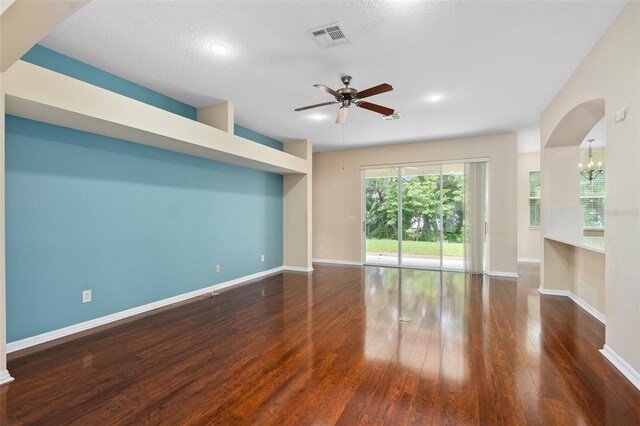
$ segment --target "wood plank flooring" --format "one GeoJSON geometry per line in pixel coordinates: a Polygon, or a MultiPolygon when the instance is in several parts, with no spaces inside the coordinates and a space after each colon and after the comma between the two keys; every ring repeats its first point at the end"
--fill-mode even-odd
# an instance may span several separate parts
{"type": "Polygon", "coordinates": [[[597,351],[604,345],[604,327],[566,297],[539,296],[537,267],[523,267],[518,282],[454,273],[383,268],[317,265],[314,274],[283,273],[223,292],[216,298],[203,297],[39,352],[10,357],[9,370],[16,380],[0,389],[0,425],[42,424],[55,425],[166,424],[351,425],[366,424],[511,424],[640,424],[640,393],[597,351]]]}

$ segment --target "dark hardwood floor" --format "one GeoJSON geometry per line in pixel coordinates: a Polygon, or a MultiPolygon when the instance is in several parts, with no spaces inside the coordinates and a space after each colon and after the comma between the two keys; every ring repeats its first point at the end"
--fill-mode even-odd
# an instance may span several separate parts
{"type": "Polygon", "coordinates": [[[640,424],[640,393],[598,351],[604,344],[604,327],[566,297],[539,296],[537,267],[523,267],[518,282],[460,274],[386,268],[317,265],[314,274],[284,273],[226,291],[214,299],[205,297],[37,352],[10,357],[9,370],[16,380],[0,389],[0,421],[1,425],[36,424],[56,425],[161,424],[439,424],[608,424],[623,425],[640,424]],[[412,321],[399,321],[400,315],[412,321]]]}

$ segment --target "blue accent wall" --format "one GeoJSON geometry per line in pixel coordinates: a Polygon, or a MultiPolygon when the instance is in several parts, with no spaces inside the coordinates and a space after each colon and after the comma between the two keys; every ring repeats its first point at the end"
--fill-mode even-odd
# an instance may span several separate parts
{"type": "Polygon", "coordinates": [[[280,176],[15,117],[6,116],[6,245],[7,267],[7,330],[9,342],[21,339],[282,265],[283,180],[280,176]],[[93,302],[81,304],[81,292],[86,289],[92,289],[93,302]],[[221,264],[221,273],[214,272],[216,263],[221,264]],[[266,256],[265,263],[259,262],[262,254],[266,256]]]}
{"type": "Polygon", "coordinates": [[[197,118],[197,111],[194,107],[119,77],[77,60],[71,58],[39,45],[34,45],[21,59],[25,61],[74,78],[151,105],[194,120],[197,118]]]}
{"type": "MultiPolygon", "coordinates": [[[[29,337],[283,265],[283,177],[276,175],[6,115],[6,247],[7,269],[7,336],[9,342],[29,337]],[[93,302],[81,304],[82,290],[92,289],[93,302]],[[215,273],[215,264],[221,264],[221,272],[215,273]]],[[[195,120],[197,115],[196,108],[38,45],[23,56],[23,60],[195,120]]],[[[282,150],[282,143],[241,126],[236,126],[235,131],[241,137],[282,150]]]]}
{"type": "Polygon", "coordinates": [[[261,134],[252,130],[236,124],[234,126],[234,135],[245,138],[282,151],[283,149],[283,143],[279,141],[261,134]]]}

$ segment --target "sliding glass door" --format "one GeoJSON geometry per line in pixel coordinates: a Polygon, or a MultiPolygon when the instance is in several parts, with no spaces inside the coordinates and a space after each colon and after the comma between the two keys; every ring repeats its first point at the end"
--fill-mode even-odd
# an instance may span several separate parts
{"type": "Polygon", "coordinates": [[[399,254],[398,223],[399,218],[398,209],[399,202],[398,195],[398,168],[385,168],[381,169],[364,170],[364,194],[365,210],[363,228],[365,251],[365,263],[387,265],[399,265],[399,254]]]}
{"type": "Polygon", "coordinates": [[[442,251],[441,190],[441,165],[433,166],[417,166],[405,167],[401,168],[402,178],[402,220],[401,265],[411,267],[438,268],[442,267],[441,258],[442,251]]]}
{"type": "Polygon", "coordinates": [[[364,263],[371,264],[431,269],[464,270],[472,272],[482,272],[484,249],[484,220],[486,185],[486,167],[484,162],[468,162],[468,163],[416,165],[369,169],[363,169],[363,241],[364,263]]]}
{"type": "Polygon", "coordinates": [[[466,178],[465,171],[465,164],[444,164],[442,167],[442,184],[443,200],[442,204],[443,230],[443,249],[442,266],[445,269],[460,270],[465,270],[464,257],[465,259],[465,237],[464,233],[465,215],[465,206],[464,199],[466,178]]]}

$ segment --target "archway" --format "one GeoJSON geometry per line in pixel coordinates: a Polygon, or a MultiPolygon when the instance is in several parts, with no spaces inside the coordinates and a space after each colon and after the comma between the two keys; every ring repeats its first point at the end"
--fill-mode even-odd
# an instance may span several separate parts
{"type": "Polygon", "coordinates": [[[542,156],[542,224],[543,238],[540,293],[565,295],[572,298],[595,317],[604,322],[605,302],[605,270],[604,237],[584,237],[584,212],[581,198],[579,165],[580,159],[580,145],[598,122],[605,116],[605,99],[594,99],[582,103],[569,110],[556,125],[543,145],[542,156]]]}
{"type": "Polygon", "coordinates": [[[566,113],[551,133],[548,139],[544,144],[544,148],[549,148],[567,146],[578,146],[595,125],[599,121],[605,116],[605,100],[601,98],[584,102],[576,106],[566,113]]]}

